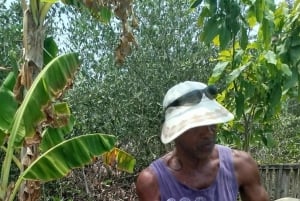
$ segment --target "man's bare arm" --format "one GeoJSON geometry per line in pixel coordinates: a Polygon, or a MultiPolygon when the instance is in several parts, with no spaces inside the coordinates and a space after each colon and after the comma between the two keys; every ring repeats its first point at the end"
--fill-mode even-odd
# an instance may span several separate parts
{"type": "Polygon", "coordinates": [[[264,187],[261,183],[260,178],[258,167],[256,162],[248,153],[241,151],[234,150],[233,154],[234,158],[234,162],[236,173],[237,178],[239,185],[240,194],[242,199],[242,201],[269,201],[269,198],[267,193],[264,187]]]}
{"type": "Polygon", "coordinates": [[[158,182],[156,176],[150,168],[146,168],[140,173],[137,179],[136,185],[136,189],[139,200],[140,201],[160,201],[160,196],[158,182]]]}

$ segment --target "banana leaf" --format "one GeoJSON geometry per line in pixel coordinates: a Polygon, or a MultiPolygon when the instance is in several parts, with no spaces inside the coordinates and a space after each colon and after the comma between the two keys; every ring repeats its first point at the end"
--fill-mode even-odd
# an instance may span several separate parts
{"type": "Polygon", "coordinates": [[[95,157],[103,154],[109,151],[114,147],[115,141],[115,137],[111,135],[100,134],[96,133],[97,134],[89,134],[76,137],[62,142],[58,144],[51,148],[43,154],[36,160],[24,171],[23,178],[44,181],[48,181],[57,179],[61,178],[65,176],[74,168],[81,167],[93,161],[95,157]]]}
{"type": "Polygon", "coordinates": [[[69,133],[73,130],[73,128],[75,121],[73,117],[71,116],[67,123],[67,124],[62,127],[57,128],[49,127],[43,131],[42,137],[43,135],[41,143],[39,147],[42,153],[46,152],[48,150],[52,147],[64,141],[65,139],[65,135],[69,133]]]}
{"type": "MultiPolygon", "coordinates": [[[[11,72],[4,81],[0,88],[0,101],[1,99],[0,106],[0,129],[3,133],[7,132],[10,126],[18,106],[18,104],[15,98],[14,99],[13,88],[14,84],[16,80],[16,75],[12,72],[11,72]]],[[[0,142],[2,141],[0,137],[0,142]]]]}
{"type": "Polygon", "coordinates": [[[79,61],[77,53],[71,53],[57,57],[53,60],[40,72],[27,93],[22,103],[15,116],[11,133],[11,135],[15,135],[14,145],[20,147],[25,137],[28,138],[33,136],[36,132],[36,126],[41,122],[46,120],[46,115],[44,111],[49,106],[52,101],[61,96],[66,89],[71,86],[74,75],[76,71],[79,66],[79,61]]]}
{"type": "Polygon", "coordinates": [[[54,59],[44,67],[44,68],[38,75],[32,84],[32,85],[26,94],[22,103],[15,114],[9,130],[10,135],[8,139],[6,154],[1,168],[0,191],[0,198],[7,187],[11,162],[13,157],[13,153],[16,148],[21,146],[25,138],[33,137],[36,133],[36,129],[40,127],[40,123],[47,120],[46,111],[54,100],[62,95],[67,88],[71,86],[74,75],[79,65],[78,53],[70,53],[58,57],[54,59]]]}
{"type": "Polygon", "coordinates": [[[95,133],[97,134],[89,134],[76,137],[62,142],[56,145],[44,153],[29,166],[19,177],[14,187],[13,192],[9,196],[9,201],[13,200],[23,180],[37,180],[46,182],[64,177],[69,173],[72,169],[82,167],[87,164],[93,161],[95,157],[103,154],[110,151],[113,147],[115,143],[116,138],[114,136],[110,135],[95,133]]]}
{"type": "Polygon", "coordinates": [[[104,163],[110,166],[117,168],[117,169],[131,173],[133,173],[134,167],[136,163],[136,161],[133,156],[132,156],[126,152],[117,148],[115,148],[108,152],[103,155],[103,159],[104,163]]]}

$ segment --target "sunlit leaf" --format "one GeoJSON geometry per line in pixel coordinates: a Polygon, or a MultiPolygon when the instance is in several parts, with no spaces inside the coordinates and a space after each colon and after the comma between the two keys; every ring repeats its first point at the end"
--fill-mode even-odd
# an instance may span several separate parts
{"type": "Polygon", "coordinates": [[[220,47],[220,37],[219,36],[221,35],[217,35],[213,40],[214,41],[212,41],[214,45],[218,47],[219,45],[220,47]]]}
{"type": "Polygon", "coordinates": [[[249,67],[250,63],[248,63],[238,68],[233,70],[226,78],[226,83],[230,83],[234,81],[238,76],[239,78],[239,76],[243,71],[249,67]]]}
{"type": "Polygon", "coordinates": [[[209,77],[209,82],[207,83],[211,84],[215,83],[217,80],[218,82],[218,80],[220,76],[226,68],[228,66],[229,62],[221,62],[217,63],[217,64],[213,70],[213,72],[210,78],[209,77]]]}
{"type": "Polygon", "coordinates": [[[250,28],[253,28],[257,23],[257,21],[255,11],[255,7],[253,6],[251,6],[248,11],[246,20],[247,20],[248,23],[250,28]]]}
{"type": "Polygon", "coordinates": [[[292,76],[292,72],[287,64],[282,64],[279,66],[281,71],[286,75],[288,76],[292,76]]]}
{"type": "Polygon", "coordinates": [[[109,152],[108,152],[103,155],[103,159],[104,163],[105,163],[120,170],[130,172],[128,173],[132,173],[135,165],[136,161],[133,156],[117,148],[114,148],[114,149],[109,152]]]}
{"type": "Polygon", "coordinates": [[[268,50],[270,51],[266,51],[268,52],[264,55],[264,58],[268,61],[266,62],[272,64],[276,65],[277,63],[276,54],[272,51],[268,50]]]}
{"type": "Polygon", "coordinates": [[[265,5],[265,0],[256,0],[255,2],[256,18],[258,22],[261,22],[263,18],[265,5]]]}

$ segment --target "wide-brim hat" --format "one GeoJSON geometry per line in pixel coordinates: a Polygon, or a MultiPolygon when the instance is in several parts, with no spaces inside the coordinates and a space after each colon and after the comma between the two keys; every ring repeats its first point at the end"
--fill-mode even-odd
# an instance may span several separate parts
{"type": "Polygon", "coordinates": [[[189,129],[196,127],[209,125],[213,125],[228,122],[234,118],[233,114],[215,100],[210,97],[210,99],[204,92],[202,95],[201,101],[195,104],[190,105],[190,104],[177,105],[173,106],[174,101],[187,94],[190,92],[200,90],[198,91],[204,90],[208,86],[205,84],[200,82],[190,81],[186,81],[178,84],[169,89],[164,98],[163,105],[164,110],[165,108],[165,120],[163,124],[161,135],[161,141],[166,144],[172,141],[189,129]]]}

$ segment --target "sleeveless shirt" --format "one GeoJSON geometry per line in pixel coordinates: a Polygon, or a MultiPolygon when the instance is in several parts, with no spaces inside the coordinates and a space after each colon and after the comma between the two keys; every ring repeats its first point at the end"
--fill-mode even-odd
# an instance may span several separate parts
{"type": "Polygon", "coordinates": [[[208,187],[203,189],[194,189],[189,187],[178,181],[176,177],[172,175],[165,163],[161,158],[156,160],[150,164],[150,168],[152,168],[157,176],[158,181],[159,185],[160,195],[160,200],[163,201],[236,201],[238,196],[238,184],[235,176],[233,162],[232,152],[230,148],[220,145],[216,145],[217,149],[219,153],[219,169],[216,178],[212,184],[208,187]]]}

